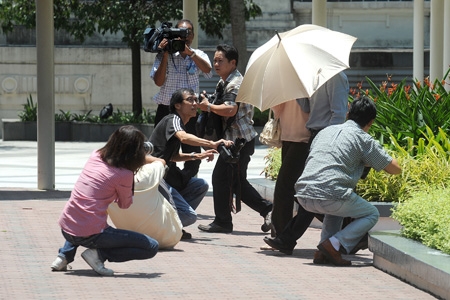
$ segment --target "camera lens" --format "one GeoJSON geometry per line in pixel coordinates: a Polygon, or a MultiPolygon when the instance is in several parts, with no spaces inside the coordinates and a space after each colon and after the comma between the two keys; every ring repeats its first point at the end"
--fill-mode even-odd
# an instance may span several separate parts
{"type": "Polygon", "coordinates": [[[148,141],[144,142],[144,149],[147,154],[152,154],[154,149],[153,144],[148,141]]]}

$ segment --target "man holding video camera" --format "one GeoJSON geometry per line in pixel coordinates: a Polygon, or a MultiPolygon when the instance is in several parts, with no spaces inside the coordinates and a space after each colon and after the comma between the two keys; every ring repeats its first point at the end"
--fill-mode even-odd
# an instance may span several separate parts
{"type": "Polygon", "coordinates": [[[167,38],[163,38],[158,46],[159,52],[156,56],[150,75],[158,87],[160,87],[160,91],[155,95],[154,100],[158,104],[155,120],[155,126],[165,116],[169,114],[169,110],[170,100],[173,93],[180,88],[191,88],[195,93],[199,93],[199,75],[202,74],[207,78],[212,78],[212,67],[209,59],[206,53],[198,49],[194,49],[190,47],[194,37],[194,29],[191,21],[185,19],[179,21],[176,26],[177,29],[186,29],[186,33],[184,50],[173,53],[169,47],[173,41],[167,38]]]}
{"type": "MultiPolygon", "coordinates": [[[[170,112],[169,107],[172,94],[180,88],[191,88],[195,93],[199,94],[199,78],[200,74],[207,78],[212,78],[212,70],[211,63],[206,53],[198,49],[194,49],[190,47],[194,37],[194,29],[193,24],[190,20],[184,19],[177,22],[174,30],[169,22],[161,25],[161,33],[166,32],[161,36],[169,36],[162,39],[157,48],[158,53],[156,56],[150,76],[154,81],[156,85],[160,87],[160,91],[155,95],[154,100],[158,104],[155,119],[154,127],[170,112]],[[184,46],[179,43],[174,43],[184,40],[184,46]],[[175,51],[180,48],[184,51],[175,51]]],[[[184,168],[181,170],[182,176],[193,177],[198,173],[200,161],[189,161],[184,163],[184,168]]],[[[183,153],[201,152],[200,147],[182,144],[181,148],[183,153]]],[[[196,115],[185,126],[187,132],[195,134],[195,129],[196,115]]]]}
{"type": "Polygon", "coordinates": [[[272,209],[272,203],[264,199],[260,195],[247,180],[247,169],[251,156],[254,152],[256,132],[253,126],[253,106],[245,103],[236,103],[235,100],[243,77],[237,69],[238,59],[238,51],[232,46],[223,44],[217,46],[214,58],[214,69],[220,77],[215,93],[210,99],[215,98],[214,103],[210,102],[205,94],[201,95],[202,99],[198,106],[202,111],[212,112],[220,117],[222,129],[219,133],[216,129],[217,138],[234,141],[233,147],[227,147],[229,151],[218,146],[219,155],[212,176],[215,219],[210,225],[198,225],[199,230],[221,233],[231,233],[233,229],[232,217],[231,212],[235,209],[237,213],[240,209],[240,200],[259,213],[265,219],[262,228],[269,228],[270,216],[272,209]],[[234,209],[233,198],[234,194],[236,198],[236,206],[234,209]]]}

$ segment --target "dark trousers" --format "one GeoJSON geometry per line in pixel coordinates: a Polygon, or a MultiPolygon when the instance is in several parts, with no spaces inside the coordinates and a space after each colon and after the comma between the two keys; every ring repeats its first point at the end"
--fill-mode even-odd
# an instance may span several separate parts
{"type": "MultiPolygon", "coordinates": [[[[301,237],[308,228],[316,214],[311,212],[306,211],[300,204],[296,216],[290,220],[285,228],[281,233],[276,236],[281,239],[285,244],[293,247],[296,245],[296,241],[301,237]]],[[[319,214],[318,217],[322,217],[319,214]]]]}
{"type": "Polygon", "coordinates": [[[294,186],[304,169],[305,164],[309,151],[309,143],[283,141],[281,151],[282,164],[279,171],[277,180],[275,185],[272,218],[272,222],[276,233],[281,233],[293,216],[293,209],[295,198],[295,190],[294,186]]]}
{"type": "Polygon", "coordinates": [[[233,229],[230,201],[230,197],[234,194],[240,194],[243,202],[252,209],[258,212],[264,218],[272,209],[272,203],[263,198],[247,180],[247,170],[251,155],[254,153],[255,139],[246,143],[240,152],[239,162],[235,164],[226,163],[221,156],[218,156],[217,161],[212,174],[212,179],[215,217],[214,223],[225,228],[233,229]],[[240,187],[240,192],[235,189],[240,187]]]}

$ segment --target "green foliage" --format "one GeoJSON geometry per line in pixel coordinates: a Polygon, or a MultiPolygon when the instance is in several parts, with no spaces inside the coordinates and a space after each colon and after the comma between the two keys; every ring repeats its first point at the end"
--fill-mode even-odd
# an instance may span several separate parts
{"type": "MultiPolygon", "coordinates": [[[[223,40],[222,31],[231,21],[229,0],[199,0],[198,4],[199,10],[199,24],[202,30],[209,36],[216,36],[223,40]]],[[[262,11],[260,7],[251,0],[244,0],[245,4],[245,19],[248,21],[250,17],[254,18],[258,16],[262,15],[262,11]]]]}
{"type": "Polygon", "coordinates": [[[257,108],[255,106],[254,111],[254,117],[253,115],[254,126],[264,126],[268,119],[269,110],[266,110],[262,112],[257,108]]]}
{"type": "MultiPolygon", "coordinates": [[[[371,133],[383,144],[389,140],[390,136],[394,136],[401,147],[406,147],[419,144],[419,140],[425,138],[425,133],[430,132],[436,135],[441,129],[448,133],[450,126],[450,94],[444,89],[445,79],[449,76],[450,68],[442,81],[436,80],[432,85],[427,78],[423,86],[417,81],[414,89],[407,85],[404,80],[398,84],[391,83],[387,81],[383,82],[381,86],[376,86],[369,78],[365,78],[371,87],[371,89],[364,92],[375,100],[377,108],[377,117],[371,129],[371,133]]],[[[411,150],[415,151],[419,148],[410,148],[411,150]]],[[[364,91],[360,90],[360,94],[364,91]]]]}
{"type": "Polygon", "coordinates": [[[31,93],[27,99],[27,103],[23,105],[24,109],[23,111],[18,114],[20,115],[18,115],[21,121],[25,122],[26,121],[37,121],[37,104],[35,105],[32,98],[31,93]]]}
{"type": "Polygon", "coordinates": [[[268,154],[264,157],[265,165],[263,172],[266,178],[270,178],[272,180],[277,180],[278,173],[281,166],[281,148],[275,148],[273,147],[268,149],[268,154]]]}
{"type": "MultiPolygon", "coordinates": [[[[92,109],[86,113],[82,114],[72,113],[69,111],[65,112],[61,109],[59,113],[55,114],[55,121],[60,122],[68,122],[72,121],[79,122],[104,123],[133,124],[153,124],[155,116],[155,111],[143,109],[142,113],[137,116],[132,112],[126,112],[118,110],[115,112],[113,112],[113,115],[106,119],[102,119],[98,116],[91,116],[92,109]]],[[[27,99],[27,103],[23,105],[24,110],[18,114],[21,121],[37,121],[37,104],[34,104],[31,94],[27,99]]]]}
{"type": "Polygon", "coordinates": [[[431,189],[419,190],[412,193],[410,198],[406,201],[398,203],[393,210],[392,217],[398,221],[403,226],[402,231],[402,235],[408,238],[416,240],[429,247],[440,250],[445,253],[450,254],[450,189],[446,188],[431,189]]]}

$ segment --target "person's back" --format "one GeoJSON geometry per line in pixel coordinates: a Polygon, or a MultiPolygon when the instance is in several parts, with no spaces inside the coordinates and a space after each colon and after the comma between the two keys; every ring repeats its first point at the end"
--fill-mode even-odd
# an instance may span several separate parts
{"type": "Polygon", "coordinates": [[[381,171],[385,166],[385,160],[379,156],[381,151],[373,151],[374,148],[382,149],[381,145],[377,142],[356,123],[352,119],[342,124],[330,126],[320,131],[313,142],[307,159],[305,168],[295,187],[297,192],[297,196],[328,199],[345,198],[352,192],[362,174],[365,164],[373,166],[374,170],[381,171]]]}

